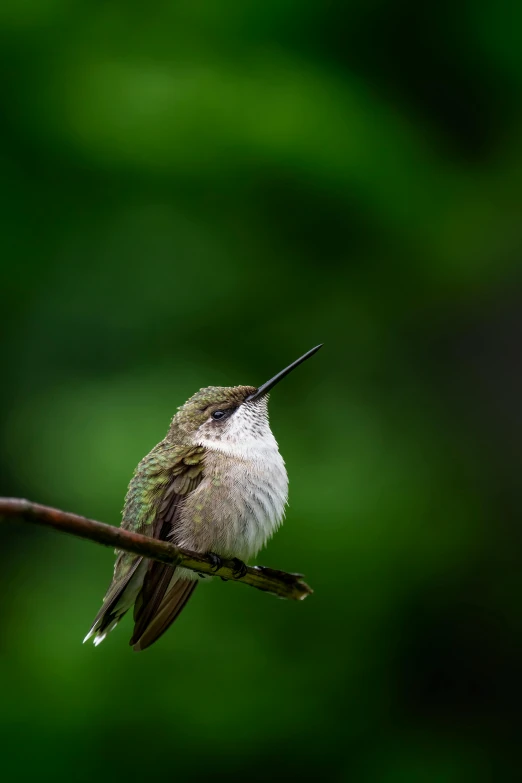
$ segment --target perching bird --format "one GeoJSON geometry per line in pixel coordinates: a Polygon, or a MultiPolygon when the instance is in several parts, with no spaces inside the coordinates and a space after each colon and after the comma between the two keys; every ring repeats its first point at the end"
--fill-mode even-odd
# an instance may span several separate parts
{"type": "MultiPolygon", "coordinates": [[[[244,561],[254,556],[265,544],[282,522],[288,494],[288,479],[284,463],[269,425],[267,408],[268,392],[280,380],[319,349],[318,345],[262,386],[208,387],[196,392],[174,415],[167,435],[138,465],[130,482],[123,511],[122,527],[196,551],[244,561]]],[[[97,646],[117,624],[130,607],[134,605],[134,630],[130,643],[136,651],[145,649],[158,639],[178,616],[198,584],[199,575],[187,569],[167,565],[121,551],[117,557],[113,578],[98,614],[85,640],[93,637],[97,646]]]]}

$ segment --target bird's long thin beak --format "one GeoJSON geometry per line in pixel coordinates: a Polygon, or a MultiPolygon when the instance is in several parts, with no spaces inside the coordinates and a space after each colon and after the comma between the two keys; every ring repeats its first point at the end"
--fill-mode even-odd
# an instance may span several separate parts
{"type": "Polygon", "coordinates": [[[314,354],[321,348],[323,344],[320,344],[313,348],[276,375],[271,379],[259,387],[256,391],[244,400],[247,402],[256,400],[268,393],[274,386],[294,369],[314,354]]]}

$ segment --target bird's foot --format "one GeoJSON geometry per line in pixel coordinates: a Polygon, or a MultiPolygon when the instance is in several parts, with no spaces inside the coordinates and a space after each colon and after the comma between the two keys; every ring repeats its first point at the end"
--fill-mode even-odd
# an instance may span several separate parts
{"type": "Polygon", "coordinates": [[[247,571],[247,567],[245,563],[237,558],[233,558],[232,561],[234,565],[233,575],[238,578],[242,578],[246,575],[247,571]]]}
{"type": "Polygon", "coordinates": [[[208,553],[208,557],[212,562],[212,566],[211,570],[216,573],[222,566],[222,561],[221,557],[213,553],[208,553]]]}

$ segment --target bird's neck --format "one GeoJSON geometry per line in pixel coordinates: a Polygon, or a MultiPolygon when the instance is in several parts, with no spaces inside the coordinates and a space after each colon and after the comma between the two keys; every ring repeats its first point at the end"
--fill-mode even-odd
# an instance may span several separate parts
{"type": "Polygon", "coordinates": [[[250,433],[245,433],[242,437],[236,438],[225,438],[220,440],[216,440],[203,438],[199,440],[197,445],[201,445],[208,451],[217,455],[221,454],[242,461],[252,461],[256,462],[269,460],[274,456],[279,454],[277,442],[268,427],[267,431],[257,435],[250,433]]]}

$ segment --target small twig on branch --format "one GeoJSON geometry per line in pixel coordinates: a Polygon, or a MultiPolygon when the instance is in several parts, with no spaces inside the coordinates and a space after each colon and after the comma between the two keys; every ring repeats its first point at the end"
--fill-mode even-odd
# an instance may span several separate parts
{"type": "Polygon", "coordinates": [[[0,517],[15,518],[48,527],[102,544],[174,566],[181,566],[200,573],[220,576],[227,580],[239,582],[276,595],[282,598],[301,600],[313,592],[309,586],[301,580],[300,575],[263,567],[246,567],[246,573],[241,577],[237,572],[237,564],[233,560],[223,559],[221,567],[215,571],[215,562],[211,555],[203,555],[174,545],[168,542],[162,541],[99,522],[71,513],[17,498],[0,498],[0,517]]]}

